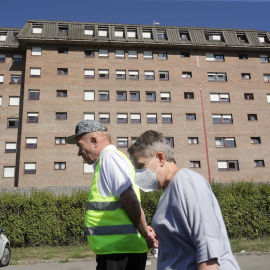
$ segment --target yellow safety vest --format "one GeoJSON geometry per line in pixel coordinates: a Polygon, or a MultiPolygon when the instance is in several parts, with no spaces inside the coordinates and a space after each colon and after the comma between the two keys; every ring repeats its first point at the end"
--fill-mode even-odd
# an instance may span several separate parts
{"type": "MultiPolygon", "coordinates": [[[[127,160],[130,165],[132,182],[134,183],[135,172],[131,163],[122,152],[115,150],[107,150],[99,159],[97,166],[95,170],[93,179],[89,194],[87,206],[86,217],[85,223],[87,236],[90,247],[96,254],[129,253],[143,253],[147,251],[147,246],[145,241],[124,210],[119,200],[116,196],[112,197],[102,197],[98,191],[98,184],[100,169],[100,165],[102,161],[102,156],[108,151],[115,151],[122,155],[127,160]]],[[[136,194],[139,201],[140,201],[140,195],[138,186],[133,185],[136,194]]]]}

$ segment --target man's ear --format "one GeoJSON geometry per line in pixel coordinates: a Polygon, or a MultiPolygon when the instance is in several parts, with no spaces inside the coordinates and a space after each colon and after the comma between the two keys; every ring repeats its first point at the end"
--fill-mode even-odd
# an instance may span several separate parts
{"type": "Polygon", "coordinates": [[[156,158],[157,157],[159,161],[159,164],[162,168],[164,166],[166,159],[166,158],[163,152],[159,152],[156,154],[156,158]]]}
{"type": "Polygon", "coordinates": [[[91,136],[90,142],[94,144],[96,146],[98,142],[98,138],[95,136],[91,136]]]}

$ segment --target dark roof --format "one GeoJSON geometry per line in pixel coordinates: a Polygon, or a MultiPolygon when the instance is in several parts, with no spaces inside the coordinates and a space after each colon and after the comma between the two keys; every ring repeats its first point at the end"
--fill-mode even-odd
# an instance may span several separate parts
{"type": "Polygon", "coordinates": [[[0,35],[6,35],[6,37],[5,41],[1,41],[0,39],[0,48],[8,48],[6,47],[18,48],[19,46],[19,42],[17,39],[17,37],[19,33],[22,29],[23,28],[18,28],[4,27],[0,27],[0,35]]]}
{"type": "Polygon", "coordinates": [[[61,21],[36,20],[29,20],[24,27],[18,36],[19,40],[25,40],[29,39],[34,40],[49,40],[82,41],[127,43],[172,45],[208,46],[231,47],[244,47],[248,48],[257,47],[261,48],[270,47],[270,36],[269,32],[249,29],[236,29],[214,28],[192,27],[169,26],[151,25],[118,24],[106,23],[77,22],[61,21]],[[38,26],[42,27],[42,33],[38,34],[32,33],[33,26],[38,26]],[[105,37],[98,36],[98,30],[102,29],[106,29],[109,34],[105,37]],[[115,29],[120,29],[124,31],[124,37],[115,37],[115,29]],[[127,37],[127,30],[136,30],[136,38],[127,37]],[[207,37],[214,34],[221,35],[221,40],[209,40],[207,37]],[[88,28],[93,29],[94,35],[92,36],[84,34],[84,29],[88,28]],[[63,33],[59,33],[59,27],[68,27],[68,34],[63,33]],[[151,38],[143,38],[143,31],[147,31],[151,32],[151,38]],[[165,34],[165,38],[157,38],[157,32],[162,30],[165,34]],[[181,38],[180,33],[188,34],[189,39],[181,38]],[[265,42],[260,42],[259,37],[264,35],[265,39],[265,42]],[[243,35],[244,37],[243,41],[239,41],[239,35],[243,35]]]}

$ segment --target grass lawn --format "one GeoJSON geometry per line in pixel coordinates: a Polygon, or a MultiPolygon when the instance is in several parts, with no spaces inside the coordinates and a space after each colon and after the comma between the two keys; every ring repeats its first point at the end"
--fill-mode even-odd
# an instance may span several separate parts
{"type": "MultiPolygon", "coordinates": [[[[18,261],[24,261],[47,260],[57,260],[60,262],[67,262],[72,259],[77,259],[94,258],[95,254],[90,251],[88,244],[81,244],[83,245],[65,246],[59,246],[55,247],[51,246],[29,247],[17,248],[12,248],[11,253],[12,251],[11,260],[11,264],[18,264],[18,261]]],[[[244,239],[230,239],[232,250],[236,253],[244,250],[247,252],[270,252],[270,237],[265,238],[257,239],[254,240],[244,239]]]]}

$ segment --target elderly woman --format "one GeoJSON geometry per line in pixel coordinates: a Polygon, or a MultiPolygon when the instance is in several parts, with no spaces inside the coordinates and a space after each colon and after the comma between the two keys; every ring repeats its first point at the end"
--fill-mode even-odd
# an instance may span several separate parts
{"type": "Polygon", "coordinates": [[[128,150],[129,153],[136,170],[135,178],[135,182],[143,191],[152,191],[158,189],[163,189],[164,193],[160,199],[155,215],[152,222],[153,229],[157,236],[159,242],[158,265],[159,270],[171,269],[180,270],[202,270],[206,269],[210,270],[233,270],[240,269],[232,253],[226,230],[219,205],[213,193],[209,184],[202,176],[195,172],[188,169],[181,169],[175,164],[173,151],[166,139],[161,133],[149,130],[143,133],[128,150]]]}

